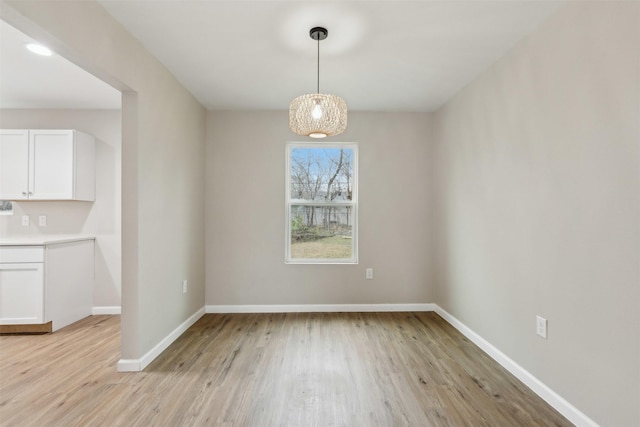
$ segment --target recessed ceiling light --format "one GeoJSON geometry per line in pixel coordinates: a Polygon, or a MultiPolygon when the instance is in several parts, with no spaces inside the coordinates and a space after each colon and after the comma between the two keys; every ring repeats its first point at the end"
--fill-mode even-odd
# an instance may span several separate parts
{"type": "Polygon", "coordinates": [[[37,44],[33,43],[28,43],[30,44],[26,44],[26,48],[30,51],[36,54],[44,56],[51,56],[53,52],[48,48],[42,45],[37,44]]]}

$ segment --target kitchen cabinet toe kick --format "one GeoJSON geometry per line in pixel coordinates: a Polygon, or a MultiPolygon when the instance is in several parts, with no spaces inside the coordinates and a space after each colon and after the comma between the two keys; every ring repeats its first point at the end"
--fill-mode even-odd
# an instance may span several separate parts
{"type": "Polygon", "coordinates": [[[26,324],[4,325],[0,325],[0,334],[44,334],[52,332],[52,321],[41,324],[26,324]]]}

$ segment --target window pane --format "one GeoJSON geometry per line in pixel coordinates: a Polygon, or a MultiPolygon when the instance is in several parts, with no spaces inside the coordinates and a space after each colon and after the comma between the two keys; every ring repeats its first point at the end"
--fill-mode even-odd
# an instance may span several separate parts
{"type": "Polygon", "coordinates": [[[291,222],[291,242],[290,250],[292,259],[349,259],[353,257],[353,206],[310,206],[292,205],[290,214],[291,222]]]}
{"type": "Polygon", "coordinates": [[[353,149],[349,148],[292,148],[290,156],[290,196],[291,200],[328,202],[333,201],[347,201],[352,200],[353,172],[353,149]]]}

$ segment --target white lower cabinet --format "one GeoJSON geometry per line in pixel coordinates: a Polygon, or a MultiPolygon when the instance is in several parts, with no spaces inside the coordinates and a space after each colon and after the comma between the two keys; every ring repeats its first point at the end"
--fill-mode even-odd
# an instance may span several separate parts
{"type": "Polygon", "coordinates": [[[0,246],[0,325],[30,325],[52,323],[52,332],[85,317],[91,315],[93,292],[94,266],[94,239],[33,246],[0,246]]]}
{"type": "Polygon", "coordinates": [[[44,323],[44,263],[1,263],[0,268],[0,322],[7,325],[24,324],[39,324],[44,323]]]}

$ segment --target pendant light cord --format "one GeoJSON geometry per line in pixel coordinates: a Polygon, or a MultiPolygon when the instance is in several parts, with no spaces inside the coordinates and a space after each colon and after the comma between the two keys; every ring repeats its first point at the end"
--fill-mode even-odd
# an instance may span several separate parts
{"type": "Polygon", "coordinates": [[[319,51],[320,37],[318,34],[317,41],[317,92],[319,95],[319,73],[320,69],[319,60],[319,51]]]}

